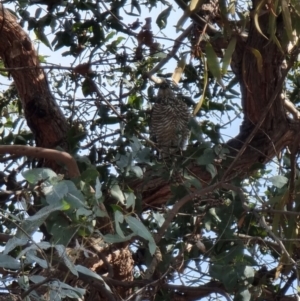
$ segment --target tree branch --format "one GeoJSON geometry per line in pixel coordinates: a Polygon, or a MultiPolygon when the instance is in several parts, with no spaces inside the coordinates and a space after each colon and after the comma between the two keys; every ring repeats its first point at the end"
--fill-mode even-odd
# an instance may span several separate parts
{"type": "Polygon", "coordinates": [[[43,158],[51,160],[65,164],[68,170],[68,175],[69,173],[70,178],[75,178],[81,176],[76,162],[74,158],[69,154],[65,152],[56,150],[43,148],[39,147],[35,147],[19,145],[14,145],[12,146],[0,146],[0,154],[12,154],[37,158],[43,158]]]}

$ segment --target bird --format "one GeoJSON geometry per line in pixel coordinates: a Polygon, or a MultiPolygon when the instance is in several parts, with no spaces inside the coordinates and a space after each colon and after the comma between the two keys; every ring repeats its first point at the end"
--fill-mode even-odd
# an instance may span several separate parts
{"type": "Polygon", "coordinates": [[[166,158],[180,150],[184,149],[187,143],[189,136],[189,130],[188,125],[190,114],[188,107],[184,101],[174,93],[174,85],[170,82],[164,80],[160,85],[158,91],[155,103],[153,107],[151,115],[150,134],[152,140],[155,141],[159,150],[159,158],[166,158]]]}

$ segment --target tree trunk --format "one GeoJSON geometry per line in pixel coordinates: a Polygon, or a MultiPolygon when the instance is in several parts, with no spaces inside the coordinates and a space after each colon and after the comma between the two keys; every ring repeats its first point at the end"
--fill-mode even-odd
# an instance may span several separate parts
{"type": "Polygon", "coordinates": [[[31,41],[26,33],[21,26],[17,23],[17,19],[0,5],[0,23],[1,27],[0,38],[0,56],[13,79],[19,94],[21,100],[27,123],[34,135],[37,147],[54,148],[59,146],[68,151],[66,139],[68,124],[66,119],[55,100],[50,90],[46,75],[39,62],[38,55],[31,41]]]}

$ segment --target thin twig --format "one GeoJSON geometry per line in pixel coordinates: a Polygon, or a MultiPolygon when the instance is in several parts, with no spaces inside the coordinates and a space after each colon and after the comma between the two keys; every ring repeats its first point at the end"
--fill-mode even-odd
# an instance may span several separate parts
{"type": "MultiPolygon", "coordinates": [[[[91,80],[91,82],[93,86],[93,88],[97,95],[99,99],[99,101],[104,101],[109,108],[115,113],[118,118],[126,124],[127,124],[127,120],[121,116],[121,115],[111,103],[103,96],[95,82],[91,80]]],[[[145,140],[149,145],[157,149],[155,143],[136,130],[134,130],[137,135],[141,138],[145,140]]]]}
{"type": "MultiPolygon", "coordinates": [[[[216,34],[220,33],[220,30],[219,30],[213,25],[209,23],[203,18],[196,13],[192,13],[190,16],[190,18],[194,20],[197,23],[203,25],[207,25],[209,30],[209,33],[212,34],[216,34]]],[[[180,0],[175,0],[175,1],[184,12],[188,7],[188,6],[184,1],[180,0]]]]}
{"type": "Polygon", "coordinates": [[[137,297],[141,295],[141,294],[146,288],[150,286],[154,286],[154,285],[162,280],[167,275],[169,271],[167,270],[160,278],[156,280],[146,284],[142,285],[142,287],[127,298],[125,301],[129,301],[131,299],[136,296],[137,297]]]}
{"type": "Polygon", "coordinates": [[[263,215],[259,215],[257,211],[255,209],[253,210],[248,206],[242,190],[238,187],[230,184],[222,184],[222,187],[229,190],[235,191],[239,196],[242,202],[242,205],[246,212],[252,212],[259,221],[261,227],[265,229],[270,236],[271,237],[276,241],[280,248],[283,254],[284,253],[287,257],[294,266],[296,263],[291,257],[281,240],[273,233],[271,229],[267,224],[263,215]]]}
{"type": "Polygon", "coordinates": [[[280,246],[281,250],[287,257],[293,265],[296,265],[296,261],[292,258],[286,249],[284,245],[280,239],[273,233],[271,229],[266,223],[264,216],[259,216],[259,214],[257,212],[253,211],[255,216],[260,219],[260,224],[268,233],[278,244],[280,246]]]}
{"type": "Polygon", "coordinates": [[[117,22],[123,27],[127,34],[132,36],[137,37],[137,33],[133,32],[130,28],[117,17],[110,9],[106,6],[105,1],[100,1],[104,7],[117,22]]]}
{"type": "Polygon", "coordinates": [[[23,301],[32,291],[49,282],[54,280],[56,280],[50,277],[49,277],[40,282],[33,285],[27,290],[21,294],[21,297],[23,301]]]}
{"type": "Polygon", "coordinates": [[[172,58],[176,55],[178,50],[180,46],[182,41],[186,38],[191,31],[193,27],[193,24],[192,24],[187,28],[183,31],[183,32],[174,42],[174,44],[172,50],[167,54],[165,58],[164,58],[151,70],[147,73],[146,74],[148,78],[150,78],[159,70],[172,58]]]}
{"type": "Polygon", "coordinates": [[[183,206],[189,201],[199,197],[203,196],[208,193],[213,191],[218,188],[222,187],[222,183],[218,183],[208,187],[204,188],[200,190],[195,191],[195,192],[184,197],[175,203],[173,207],[168,213],[163,224],[160,228],[158,232],[155,236],[155,243],[159,243],[169,225],[180,209],[183,206]]]}

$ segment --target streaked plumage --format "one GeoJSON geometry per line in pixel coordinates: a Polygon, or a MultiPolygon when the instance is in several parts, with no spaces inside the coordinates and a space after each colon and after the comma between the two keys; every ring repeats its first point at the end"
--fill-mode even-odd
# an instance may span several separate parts
{"type": "Polygon", "coordinates": [[[165,158],[176,152],[180,149],[184,149],[188,139],[189,135],[188,123],[190,116],[189,110],[186,104],[179,98],[175,95],[169,83],[164,82],[160,85],[157,96],[156,102],[153,107],[151,119],[151,135],[161,152],[160,157],[165,158]]]}

